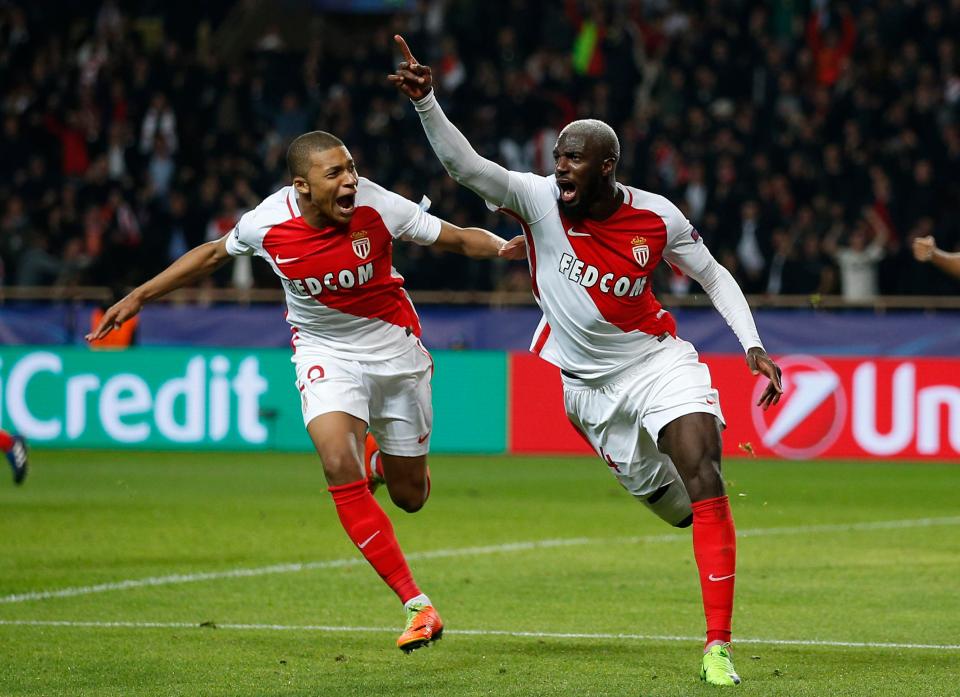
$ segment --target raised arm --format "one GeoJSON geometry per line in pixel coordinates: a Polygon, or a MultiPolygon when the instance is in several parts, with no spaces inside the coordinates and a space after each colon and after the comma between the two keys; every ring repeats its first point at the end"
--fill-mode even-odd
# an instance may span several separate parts
{"type": "Polygon", "coordinates": [[[145,304],[181,287],[187,286],[211,274],[225,263],[230,257],[226,249],[228,235],[220,239],[202,244],[190,250],[163,271],[131,292],[106,311],[98,327],[92,332],[85,336],[87,341],[101,339],[140,311],[145,304]]]}
{"type": "Polygon", "coordinates": [[[437,102],[432,85],[432,75],[430,67],[417,62],[403,38],[396,34],[395,39],[404,57],[397,67],[396,73],[388,76],[389,80],[404,94],[412,100],[433,150],[447,171],[454,180],[472,190],[487,201],[499,206],[503,204],[507,196],[509,184],[509,173],[505,168],[480,156],[463,135],[448,119],[437,102]]]}

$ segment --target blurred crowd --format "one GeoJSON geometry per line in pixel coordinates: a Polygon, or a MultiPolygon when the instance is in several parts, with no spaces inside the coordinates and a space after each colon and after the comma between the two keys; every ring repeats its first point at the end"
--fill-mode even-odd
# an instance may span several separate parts
{"type": "MultiPolygon", "coordinates": [[[[402,32],[421,61],[433,65],[441,103],[479,151],[512,169],[549,173],[555,136],[565,123],[578,117],[598,117],[612,124],[621,140],[620,180],[668,196],[684,210],[718,258],[750,293],[875,295],[956,293],[951,281],[911,259],[910,241],[933,234],[942,249],[958,249],[960,228],[960,0],[884,0],[836,3],[822,1],[508,0],[494,13],[486,3],[464,0],[420,0],[415,11],[379,16],[318,16],[307,38],[279,14],[243,38],[257,3],[214,0],[200,4],[77,0],[50,12],[40,3],[0,1],[0,278],[5,285],[83,284],[122,287],[140,282],[193,246],[229,232],[241,214],[286,182],[284,151],[293,136],[319,127],[344,139],[364,175],[414,200],[429,196],[431,211],[457,224],[483,225],[508,238],[519,232],[511,219],[488,212],[476,196],[456,186],[435,162],[412,107],[384,80],[397,61],[391,36],[402,32]]],[[[525,265],[472,261],[398,243],[395,263],[413,289],[527,289],[525,265]]],[[[226,267],[212,282],[240,287],[277,285],[264,263],[226,267]]],[[[691,292],[688,281],[663,268],[658,283],[659,292],[691,292]]]]}

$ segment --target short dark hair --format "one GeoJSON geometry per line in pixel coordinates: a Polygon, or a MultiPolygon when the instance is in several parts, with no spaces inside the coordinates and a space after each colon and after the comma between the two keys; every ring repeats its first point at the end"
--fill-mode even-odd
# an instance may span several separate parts
{"type": "Polygon", "coordinates": [[[306,176],[310,166],[310,155],[314,152],[322,152],[335,147],[343,147],[344,143],[334,135],[323,131],[312,131],[301,135],[294,139],[287,150],[286,161],[291,177],[306,176]]]}

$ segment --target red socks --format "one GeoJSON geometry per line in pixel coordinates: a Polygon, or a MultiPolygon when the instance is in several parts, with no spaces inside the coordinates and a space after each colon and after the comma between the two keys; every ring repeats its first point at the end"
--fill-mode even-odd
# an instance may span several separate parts
{"type": "Polygon", "coordinates": [[[342,527],[370,564],[404,603],[421,593],[413,579],[397,540],[391,522],[368,489],[366,480],[360,480],[348,484],[329,487],[342,527]]]}
{"type": "Polygon", "coordinates": [[[13,437],[7,432],[3,430],[0,430],[0,450],[6,452],[10,450],[13,446],[13,437]]]}
{"type": "Polygon", "coordinates": [[[733,605],[736,557],[736,543],[734,522],[727,495],[692,503],[693,521],[693,538],[694,554],[699,571],[707,629],[706,642],[729,642],[731,637],[731,624],[733,605]]]}

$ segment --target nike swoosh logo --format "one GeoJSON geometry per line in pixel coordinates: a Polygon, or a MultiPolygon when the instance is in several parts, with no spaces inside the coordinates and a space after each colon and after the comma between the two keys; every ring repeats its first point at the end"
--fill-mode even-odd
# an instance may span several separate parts
{"type": "Polygon", "coordinates": [[[357,546],[359,547],[360,550],[364,549],[375,537],[380,534],[380,530],[378,530],[357,546]]]}
{"type": "Polygon", "coordinates": [[[285,259],[278,255],[275,258],[275,260],[278,265],[290,263],[294,262],[300,259],[300,257],[287,258],[285,259]]]}
{"type": "Polygon", "coordinates": [[[719,577],[715,577],[712,573],[708,575],[708,580],[711,581],[716,582],[730,579],[734,577],[735,573],[719,577]]]}
{"type": "Polygon", "coordinates": [[[566,234],[571,237],[591,237],[591,234],[589,233],[575,231],[572,227],[566,231],[566,234]]]}
{"type": "Polygon", "coordinates": [[[428,432],[422,436],[418,437],[418,443],[421,444],[425,442],[428,437],[429,437],[430,433],[428,432]]]}

